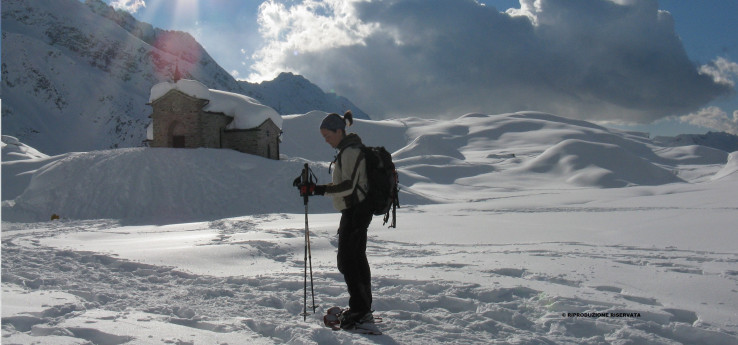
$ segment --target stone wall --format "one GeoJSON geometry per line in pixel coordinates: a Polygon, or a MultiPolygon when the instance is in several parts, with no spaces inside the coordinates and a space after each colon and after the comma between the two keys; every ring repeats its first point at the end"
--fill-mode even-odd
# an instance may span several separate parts
{"type": "Polygon", "coordinates": [[[279,159],[279,141],[280,129],[271,120],[267,120],[257,128],[242,130],[223,130],[223,147],[237,150],[241,152],[253,154],[272,159],[279,159]]]}
{"type": "Polygon", "coordinates": [[[206,101],[191,97],[179,92],[171,92],[151,103],[154,110],[152,115],[153,127],[153,140],[150,147],[174,147],[174,142],[173,138],[176,136],[184,136],[184,147],[191,148],[202,147],[202,142],[200,132],[200,112],[206,101]]]}
{"type": "Polygon", "coordinates": [[[279,160],[279,147],[281,130],[273,121],[267,120],[258,127],[259,131],[257,135],[258,149],[257,154],[267,158],[279,160]]]}
{"type": "Polygon", "coordinates": [[[179,145],[186,148],[196,148],[200,147],[215,148],[228,148],[273,159],[279,159],[279,138],[281,131],[270,118],[256,128],[240,130],[226,130],[225,128],[234,119],[223,114],[205,112],[202,110],[208,101],[192,97],[176,90],[173,90],[151,103],[154,110],[152,115],[153,129],[153,139],[150,143],[150,147],[175,147],[179,145]]]}
{"type": "Polygon", "coordinates": [[[222,114],[202,113],[200,119],[200,125],[201,147],[216,148],[222,148],[222,131],[232,120],[232,118],[222,114]]]}

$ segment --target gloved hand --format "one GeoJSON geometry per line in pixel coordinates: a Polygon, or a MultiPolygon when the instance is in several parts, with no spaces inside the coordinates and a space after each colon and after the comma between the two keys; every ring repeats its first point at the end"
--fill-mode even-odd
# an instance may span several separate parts
{"type": "Polygon", "coordinates": [[[314,195],[315,184],[309,183],[305,184],[300,184],[296,187],[299,189],[300,195],[301,197],[314,195]]]}
{"type": "Polygon", "coordinates": [[[325,194],[326,186],[324,185],[314,185],[314,195],[323,195],[325,194]]]}
{"type": "Polygon", "coordinates": [[[318,185],[311,183],[303,184],[300,176],[293,181],[293,186],[299,189],[300,195],[301,196],[324,195],[326,187],[325,185],[318,185]]]}

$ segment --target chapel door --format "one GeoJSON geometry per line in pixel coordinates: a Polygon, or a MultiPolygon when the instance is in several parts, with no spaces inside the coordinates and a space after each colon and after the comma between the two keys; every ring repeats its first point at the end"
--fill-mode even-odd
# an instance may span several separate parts
{"type": "Polygon", "coordinates": [[[171,147],[178,148],[186,148],[186,143],[185,138],[186,130],[180,121],[175,121],[170,124],[169,129],[169,136],[171,139],[171,147]]]}
{"type": "Polygon", "coordinates": [[[185,136],[173,136],[173,145],[171,145],[175,148],[185,148],[185,136]]]}

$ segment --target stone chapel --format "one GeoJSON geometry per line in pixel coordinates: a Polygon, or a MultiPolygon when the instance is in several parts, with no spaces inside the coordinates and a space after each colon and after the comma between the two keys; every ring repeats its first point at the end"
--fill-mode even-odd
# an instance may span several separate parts
{"type": "Polygon", "coordinates": [[[154,110],[150,117],[152,121],[147,131],[147,137],[150,147],[196,148],[200,147],[211,148],[227,148],[272,159],[279,159],[279,145],[281,141],[281,132],[282,118],[275,110],[247,96],[223,91],[209,89],[199,82],[194,80],[180,79],[174,83],[168,82],[159,83],[152,88],[149,103],[154,110]]]}

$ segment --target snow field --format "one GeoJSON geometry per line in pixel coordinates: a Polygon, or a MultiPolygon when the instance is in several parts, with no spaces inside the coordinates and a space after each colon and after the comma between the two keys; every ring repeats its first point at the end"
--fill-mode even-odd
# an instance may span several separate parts
{"type": "Polygon", "coordinates": [[[314,129],[326,113],[285,116],[284,160],[273,161],[222,150],[127,149],[68,154],[3,163],[2,296],[3,343],[106,344],[243,344],[370,344],[470,343],[475,344],[738,344],[738,253],[736,249],[736,155],[697,146],[661,147],[642,135],[611,131],[592,124],[536,113],[494,115],[470,114],[448,122],[408,118],[383,121],[358,121],[352,128],[370,145],[384,144],[394,153],[402,187],[397,229],[386,229],[376,216],[369,230],[368,254],[373,273],[374,309],[383,319],[381,337],[330,331],[319,318],[328,306],[345,306],[348,298],[342,276],[335,269],[337,214],[323,197],[312,197],[308,206],[317,314],[303,323],[304,207],[291,183],[307,161],[322,181],[328,181],[327,166],[333,154],[314,129]],[[63,215],[61,221],[47,222],[51,212],[63,215]]]}
{"type": "MultiPolygon", "coordinates": [[[[416,221],[422,218],[433,227],[390,230],[372,224],[368,249],[374,275],[375,309],[387,322],[380,325],[386,336],[365,338],[322,328],[318,316],[302,323],[303,231],[299,226],[303,214],[237,218],[161,227],[161,231],[146,226],[122,227],[114,221],[69,221],[31,229],[23,226],[7,229],[16,248],[4,246],[4,288],[23,285],[27,291],[10,291],[10,296],[46,291],[63,291],[78,298],[46,309],[67,311],[60,316],[46,310],[33,319],[22,315],[37,312],[22,307],[14,309],[21,315],[3,316],[5,324],[34,335],[59,335],[65,328],[74,335],[78,328],[98,329],[97,337],[130,335],[156,344],[166,340],[197,343],[211,339],[235,344],[234,335],[267,343],[340,343],[344,342],[415,343],[469,342],[474,343],[538,343],[550,341],[598,344],[626,340],[662,344],[707,341],[728,344],[736,339],[730,336],[736,305],[724,299],[736,285],[736,254],[653,245],[644,239],[643,246],[624,244],[597,244],[600,233],[575,241],[548,242],[541,229],[521,229],[522,234],[498,237],[499,231],[482,231],[476,223],[518,216],[509,211],[488,217],[473,210],[449,216],[436,214],[430,206],[403,211],[401,220],[416,221]],[[154,244],[145,250],[133,250],[127,240],[134,238],[148,239],[160,231],[171,237],[169,249],[154,244]],[[570,313],[638,313],[640,317],[561,317],[570,313]],[[446,217],[464,218],[453,222],[461,226],[452,238],[440,235],[446,217]],[[163,329],[192,329],[174,339],[163,329]],[[189,253],[207,261],[201,265],[182,259],[189,253]],[[131,334],[129,323],[144,326],[131,334]],[[202,247],[213,249],[209,253],[195,250],[202,247]],[[424,230],[436,236],[420,237],[424,230]],[[531,242],[525,235],[542,240],[531,242]],[[519,242],[505,242],[515,236],[519,242]]],[[[334,215],[313,216],[312,249],[316,299],[321,311],[332,305],[343,305],[347,297],[341,276],[334,267],[335,245],[334,215]]],[[[540,221],[555,219],[549,210],[540,210],[540,221]]],[[[601,219],[613,218],[616,212],[596,212],[601,219]]]]}

